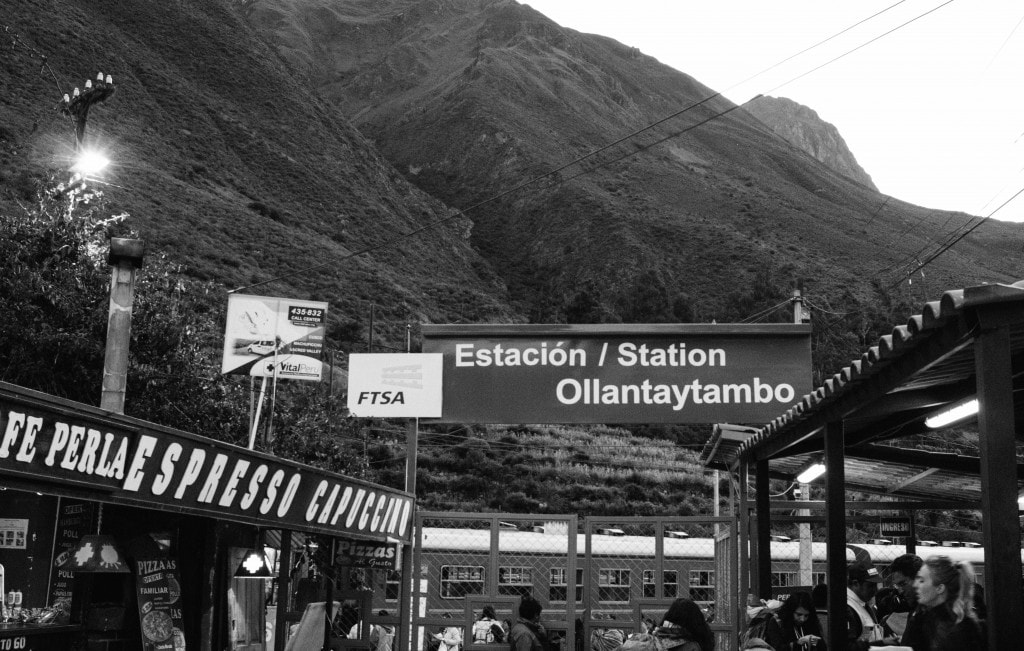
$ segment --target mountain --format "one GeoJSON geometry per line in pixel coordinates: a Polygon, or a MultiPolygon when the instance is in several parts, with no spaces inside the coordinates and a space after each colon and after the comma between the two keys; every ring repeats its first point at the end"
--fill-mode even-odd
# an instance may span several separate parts
{"type": "MultiPolygon", "coordinates": [[[[115,2],[111,0],[10,0],[0,23],[0,217],[17,226],[45,183],[65,179],[74,146],[74,123],[60,112],[61,96],[101,71],[113,77],[116,93],[90,110],[84,142],[106,149],[114,168],[91,185],[103,190],[111,214],[130,215],[110,232],[145,238],[150,259],[161,257],[196,279],[212,281],[221,299],[228,289],[330,301],[328,348],[362,349],[370,333],[368,316],[374,308],[375,343],[404,350],[407,324],[434,322],[736,321],[758,314],[785,319],[791,281],[803,281],[814,320],[816,364],[825,369],[845,363],[913,308],[948,288],[1023,277],[1019,227],[911,205],[879,194],[788,143],[751,114],[689,76],[614,40],[564,29],[525,5],[507,0],[213,0],[201,2],[115,2]]],[[[426,508],[488,509],[492,498],[511,487],[523,509],[635,509],[639,499],[662,513],[709,511],[699,500],[709,483],[692,464],[705,432],[692,428],[485,428],[470,425],[423,433],[426,508]],[[643,448],[641,438],[694,446],[689,450],[655,444],[643,448]]],[[[246,437],[220,415],[230,410],[243,422],[250,397],[243,381],[220,378],[212,364],[217,314],[207,299],[184,303],[182,312],[160,311],[184,291],[168,270],[166,283],[147,282],[151,295],[166,290],[168,301],[145,301],[152,328],[132,330],[167,348],[203,348],[149,362],[150,404],[165,400],[164,410],[128,412],[216,436],[246,437]],[[197,303],[204,306],[202,344],[192,337],[197,303]],[[216,401],[209,410],[193,410],[202,396],[216,401]]],[[[278,395],[278,454],[349,473],[360,463],[366,478],[401,486],[405,430],[335,417],[335,397],[290,385],[278,395]]],[[[35,301],[51,342],[103,341],[102,291],[65,323],[45,323],[47,303],[77,306],[73,281],[64,294],[35,301]]],[[[45,348],[31,339],[27,352],[45,348]]]]}
{"type": "Polygon", "coordinates": [[[668,67],[627,44],[561,27],[530,7],[511,0],[263,0],[254,5],[250,18],[300,78],[346,115],[409,181],[473,219],[472,242],[508,285],[514,302],[534,321],[640,321],[741,319],[752,295],[787,296],[791,281],[802,281],[819,303],[870,302],[881,292],[908,292],[913,303],[950,287],[1020,278],[1024,268],[1011,243],[1021,237],[1020,225],[986,222],[945,252],[946,244],[978,222],[969,215],[919,207],[879,194],[873,187],[837,172],[776,135],[759,120],[685,73],[668,67]]]}
{"type": "Polygon", "coordinates": [[[0,209],[19,211],[17,203],[30,201],[36,184],[50,170],[67,170],[74,146],[74,123],[59,111],[61,95],[101,72],[113,77],[114,95],[90,108],[85,143],[105,149],[113,164],[100,185],[114,212],[131,214],[124,227],[145,240],[152,254],[166,254],[196,278],[216,280],[228,289],[249,286],[248,293],[292,296],[330,301],[331,326],[365,322],[375,304],[377,336],[404,343],[406,324],[423,321],[522,320],[510,307],[507,287],[467,239],[472,224],[440,201],[406,181],[341,112],[291,72],[265,40],[244,21],[242,3],[217,0],[199,3],[125,3],[112,1],[15,0],[6,4],[0,36],[4,50],[0,80],[0,209]]]}
{"type": "Polygon", "coordinates": [[[859,164],[835,126],[822,120],[814,110],[789,99],[780,97],[761,96],[747,104],[746,109],[778,135],[834,170],[876,191],[877,189],[870,176],[859,164]]]}

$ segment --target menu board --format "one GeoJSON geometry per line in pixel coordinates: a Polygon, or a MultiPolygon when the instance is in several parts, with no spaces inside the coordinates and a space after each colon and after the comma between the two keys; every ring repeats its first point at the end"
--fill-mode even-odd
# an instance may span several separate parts
{"type": "Polygon", "coordinates": [[[28,519],[10,518],[0,518],[0,548],[16,549],[25,550],[27,537],[28,525],[28,519]]]}
{"type": "Polygon", "coordinates": [[[53,605],[60,599],[71,600],[74,574],[70,569],[60,568],[82,536],[94,532],[94,503],[61,498],[58,506],[47,605],[53,605]]]}
{"type": "Polygon", "coordinates": [[[143,651],[184,651],[186,648],[182,622],[180,576],[175,559],[164,556],[152,556],[135,559],[135,578],[143,651]]]}

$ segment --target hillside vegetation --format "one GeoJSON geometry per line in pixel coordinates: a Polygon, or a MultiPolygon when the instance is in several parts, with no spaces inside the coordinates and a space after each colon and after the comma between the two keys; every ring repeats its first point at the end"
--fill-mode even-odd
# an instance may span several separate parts
{"type": "MultiPolygon", "coordinates": [[[[149,247],[138,292],[127,413],[237,443],[246,439],[249,381],[218,374],[227,291],[329,301],[327,348],[338,360],[330,382],[281,386],[275,414],[275,438],[259,446],[283,456],[395,486],[404,484],[404,432],[399,425],[348,418],[340,401],[348,351],[416,349],[419,323],[790,321],[793,282],[803,282],[812,309],[815,379],[832,372],[944,289],[1024,278],[1019,225],[984,223],[922,270],[914,269],[975,221],[971,216],[919,207],[883,196],[807,155],[698,81],[622,43],[562,28],[513,0],[219,0],[130,4],[104,0],[10,0],[2,19],[0,71],[0,308],[8,317],[0,330],[0,379],[94,404],[98,401],[105,322],[105,240],[110,234],[141,237],[149,247]],[[75,144],[73,122],[59,110],[61,96],[100,71],[112,75],[117,92],[90,112],[84,144],[105,150],[115,165],[88,187],[103,191],[82,204],[55,190],[65,180],[75,144]],[[671,114],[675,117],[578,163],[566,165],[671,114]]],[[[424,508],[594,513],[709,513],[710,484],[694,461],[709,428],[424,427],[418,479],[424,508]]]]}

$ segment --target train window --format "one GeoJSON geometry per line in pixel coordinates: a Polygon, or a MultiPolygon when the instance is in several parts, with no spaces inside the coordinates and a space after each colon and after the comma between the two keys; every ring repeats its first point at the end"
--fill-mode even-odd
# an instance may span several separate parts
{"type": "Polygon", "coordinates": [[[498,593],[502,595],[521,596],[532,595],[533,590],[532,573],[531,568],[523,567],[499,567],[498,578],[498,593]]]}
{"type": "Polygon", "coordinates": [[[394,570],[387,570],[385,577],[385,601],[398,601],[401,589],[401,577],[400,573],[394,570]]]}
{"type": "Polygon", "coordinates": [[[484,568],[480,566],[443,565],[441,569],[441,579],[440,583],[441,597],[446,598],[460,598],[470,595],[480,595],[484,593],[484,568]]]}
{"type": "MultiPolygon", "coordinates": [[[[551,568],[549,575],[549,602],[566,602],[568,591],[568,585],[566,580],[567,574],[566,568],[551,568]]],[[[579,604],[583,599],[583,568],[576,568],[576,575],[575,600],[579,604]]]]}
{"type": "MultiPolygon", "coordinates": [[[[663,590],[665,598],[675,598],[678,593],[678,573],[674,570],[667,570],[663,572],[663,590]]],[[[643,594],[644,598],[658,598],[656,591],[655,575],[653,570],[643,570],[642,574],[643,594]]]]}
{"type": "Polygon", "coordinates": [[[797,572],[771,572],[771,583],[772,587],[784,587],[799,585],[797,574],[797,572]]]}
{"type": "Polygon", "coordinates": [[[715,598],[715,572],[712,570],[691,570],[689,573],[689,586],[690,598],[703,607],[714,604],[715,598]]]}
{"type": "Polygon", "coordinates": [[[599,569],[598,574],[598,600],[602,602],[629,602],[630,596],[631,570],[625,569],[599,569]]]}

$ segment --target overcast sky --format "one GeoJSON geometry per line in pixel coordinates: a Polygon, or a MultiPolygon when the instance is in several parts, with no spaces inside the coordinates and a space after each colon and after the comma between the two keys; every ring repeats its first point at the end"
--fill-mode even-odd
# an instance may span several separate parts
{"type": "Polygon", "coordinates": [[[1000,209],[1001,205],[1024,187],[1024,3],[1020,0],[717,0],[528,0],[524,2],[566,28],[613,37],[689,75],[740,104],[759,94],[790,98],[815,110],[822,119],[835,125],[856,158],[883,194],[929,208],[952,210],[1024,222],[1024,193],[1000,209]]]}

